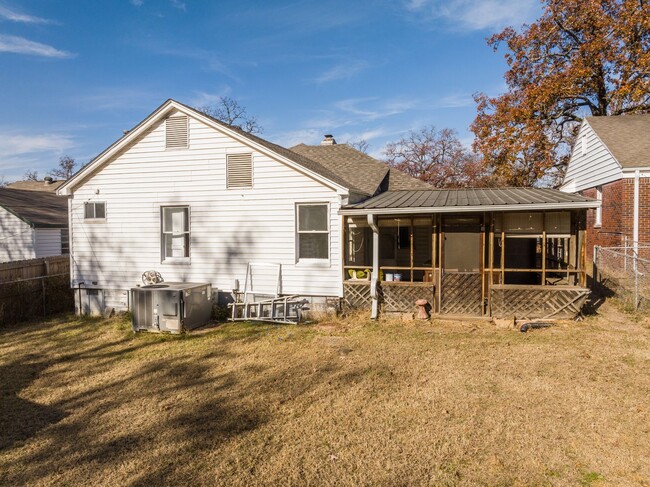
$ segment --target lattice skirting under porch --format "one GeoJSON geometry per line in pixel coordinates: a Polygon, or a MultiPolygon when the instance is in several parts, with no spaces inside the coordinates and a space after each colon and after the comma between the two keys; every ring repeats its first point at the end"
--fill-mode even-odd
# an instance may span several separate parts
{"type": "MultiPolygon", "coordinates": [[[[426,299],[432,304],[434,303],[435,287],[432,283],[404,283],[395,284],[380,284],[378,288],[380,311],[385,312],[416,312],[416,308],[415,301],[419,299],[426,299]]],[[[348,310],[359,309],[370,309],[372,304],[372,300],[370,296],[370,286],[368,282],[361,283],[346,281],[343,286],[344,290],[344,297],[343,302],[344,308],[348,310]]]]}
{"type": "Polygon", "coordinates": [[[482,314],[481,291],[481,273],[444,273],[442,281],[442,293],[441,314],[479,316],[482,314]]]}
{"type": "Polygon", "coordinates": [[[518,319],[539,319],[543,318],[564,319],[572,319],[580,312],[590,292],[587,288],[558,286],[494,285],[490,289],[490,303],[492,316],[498,318],[510,318],[514,316],[518,319]]]}
{"type": "Polygon", "coordinates": [[[417,309],[415,302],[419,299],[426,299],[432,306],[434,302],[435,285],[431,283],[402,283],[398,284],[385,284],[381,286],[381,311],[386,312],[415,312],[417,309]]]}
{"type": "Polygon", "coordinates": [[[343,306],[344,310],[366,309],[370,311],[372,303],[372,299],[370,295],[370,281],[358,282],[345,281],[343,285],[344,296],[343,301],[343,306]]]}

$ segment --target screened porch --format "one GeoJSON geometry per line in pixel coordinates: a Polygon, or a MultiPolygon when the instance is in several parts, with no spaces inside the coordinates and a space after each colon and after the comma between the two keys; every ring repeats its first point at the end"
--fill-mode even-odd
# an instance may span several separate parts
{"type": "Polygon", "coordinates": [[[362,214],[344,215],[344,303],[349,308],[372,307],[374,312],[412,312],[416,299],[427,299],[433,314],[473,316],[559,317],[578,312],[586,294],[585,229],[586,211],[580,208],[545,211],[431,211],[427,213],[407,213],[403,208],[391,214],[389,209],[362,214]]]}

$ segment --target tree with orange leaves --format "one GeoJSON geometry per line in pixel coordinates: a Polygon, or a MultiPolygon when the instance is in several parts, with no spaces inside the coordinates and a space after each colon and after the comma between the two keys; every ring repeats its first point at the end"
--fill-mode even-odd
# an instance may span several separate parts
{"type": "Polygon", "coordinates": [[[471,127],[476,136],[473,148],[484,156],[484,164],[509,185],[526,186],[554,184],[562,177],[578,127],[584,116],[609,116],[650,110],[650,5],[647,0],[542,0],[544,4],[542,16],[534,23],[518,32],[510,27],[488,39],[488,44],[496,51],[504,43],[507,47],[506,59],[509,69],[504,75],[509,91],[495,98],[482,93],[475,95],[478,113],[471,127]]]}

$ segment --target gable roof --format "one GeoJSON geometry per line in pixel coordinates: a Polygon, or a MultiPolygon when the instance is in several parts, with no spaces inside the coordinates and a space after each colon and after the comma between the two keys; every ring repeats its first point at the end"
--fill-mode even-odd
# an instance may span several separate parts
{"type": "Polygon", "coordinates": [[[650,114],[628,114],[617,116],[586,117],[586,120],[600,139],[623,168],[650,167],[650,114]]]}
{"type": "Polygon", "coordinates": [[[522,211],[600,207],[600,203],[594,199],[552,189],[528,188],[468,188],[466,189],[440,189],[418,190],[388,191],[359,203],[344,206],[339,212],[344,215],[380,214],[419,213],[469,212],[488,211],[522,211]]]}
{"type": "Polygon", "coordinates": [[[405,174],[346,144],[319,145],[313,146],[301,144],[291,147],[291,151],[298,153],[320,163],[349,183],[353,183],[368,195],[375,195],[387,178],[387,190],[398,189],[431,189],[430,185],[405,174]]]}
{"type": "Polygon", "coordinates": [[[21,190],[34,191],[46,192],[55,193],[58,188],[66,181],[64,180],[57,181],[51,181],[49,184],[44,181],[18,181],[11,183],[6,186],[8,188],[21,190]]]}
{"type": "Polygon", "coordinates": [[[67,228],[68,224],[68,203],[67,198],[62,197],[49,193],[37,191],[23,190],[4,188],[0,188],[0,206],[4,208],[8,211],[34,228],[46,228],[50,227],[59,228],[67,228]]]}
{"type": "Polygon", "coordinates": [[[92,175],[109,160],[146,132],[149,128],[174,110],[195,118],[225,133],[235,139],[269,156],[279,160],[336,189],[349,190],[369,195],[356,186],[353,182],[347,181],[328,168],[319,163],[290,150],[220,121],[170,98],[160,106],[146,118],[87,164],[59,188],[58,194],[68,194],[70,190],[92,175]]]}

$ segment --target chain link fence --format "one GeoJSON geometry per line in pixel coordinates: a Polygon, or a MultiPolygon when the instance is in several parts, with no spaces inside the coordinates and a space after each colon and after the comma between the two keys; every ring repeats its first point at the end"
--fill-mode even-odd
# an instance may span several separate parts
{"type": "Polygon", "coordinates": [[[593,274],[595,289],[606,295],[615,295],[621,299],[634,310],[643,309],[650,309],[650,244],[640,244],[636,246],[602,247],[594,246],[594,267],[593,274]]]}

